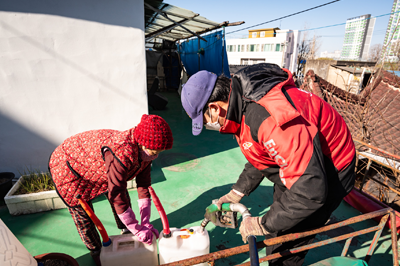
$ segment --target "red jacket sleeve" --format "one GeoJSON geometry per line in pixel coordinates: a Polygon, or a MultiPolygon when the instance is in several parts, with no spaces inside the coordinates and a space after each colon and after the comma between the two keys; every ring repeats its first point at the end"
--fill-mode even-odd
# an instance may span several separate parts
{"type": "Polygon", "coordinates": [[[148,188],[151,184],[151,174],[150,176],[151,168],[151,164],[149,164],[144,170],[139,173],[136,177],[137,190],[139,199],[146,198],[150,198],[150,194],[148,188]]]}
{"type": "Polygon", "coordinates": [[[105,159],[106,170],[108,179],[108,194],[110,202],[113,204],[117,214],[121,214],[127,210],[130,205],[130,201],[126,194],[127,184],[127,172],[123,166],[121,165],[110,151],[106,151],[104,155],[105,159]]]}

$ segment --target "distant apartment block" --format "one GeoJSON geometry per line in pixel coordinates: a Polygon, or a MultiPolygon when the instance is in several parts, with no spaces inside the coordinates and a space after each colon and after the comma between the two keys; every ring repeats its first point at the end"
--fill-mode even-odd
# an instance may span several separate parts
{"type": "Polygon", "coordinates": [[[400,0],[394,0],[392,7],[391,14],[388,24],[384,41],[384,47],[382,51],[384,55],[386,51],[386,60],[389,61],[398,61],[398,56],[397,58],[399,47],[400,38],[399,31],[400,24],[399,22],[400,16],[399,14],[400,10],[400,0]],[[395,28],[399,24],[399,27],[395,28]]]}
{"type": "Polygon", "coordinates": [[[320,58],[326,58],[337,59],[335,60],[340,59],[341,55],[341,50],[335,50],[334,52],[330,52],[326,51],[320,53],[320,58]]]}
{"type": "Polygon", "coordinates": [[[341,54],[340,58],[343,60],[367,60],[371,41],[375,23],[376,18],[371,18],[370,14],[365,15],[347,19],[345,29],[345,35],[341,54]]]}
{"type": "Polygon", "coordinates": [[[297,63],[297,43],[298,45],[300,35],[298,30],[293,31],[291,30],[281,30],[278,28],[270,28],[266,29],[250,30],[247,38],[237,39],[226,39],[228,60],[230,65],[250,65],[264,62],[269,63],[273,63],[285,68],[292,72],[296,71],[297,63]]]}

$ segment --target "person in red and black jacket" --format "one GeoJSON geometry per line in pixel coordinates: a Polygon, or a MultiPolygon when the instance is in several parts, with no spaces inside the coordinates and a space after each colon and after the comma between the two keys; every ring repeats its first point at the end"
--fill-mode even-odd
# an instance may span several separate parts
{"type": "Polygon", "coordinates": [[[165,120],[159,116],[143,114],[139,124],[135,127],[125,131],[109,130],[92,130],[77,134],[67,139],[52,152],[49,162],[49,170],[56,187],[57,193],[67,206],[76,226],[80,236],[97,265],[102,265],[99,258],[102,246],[99,235],[94,224],[84,209],[80,206],[76,196],[81,196],[93,210],[92,200],[100,195],[105,194],[110,203],[118,228],[122,229],[122,233],[133,233],[139,241],[151,245],[153,240],[153,233],[158,239],[159,233],[150,222],[151,199],[148,188],[151,184],[151,163],[161,152],[172,148],[173,140],[171,129],[165,120]],[[140,219],[138,220],[131,208],[131,203],[127,189],[127,181],[136,178],[140,219]]]}
{"type": "MultiPolygon", "coordinates": [[[[261,63],[244,68],[234,74],[231,79],[205,71],[196,72],[183,87],[181,97],[183,107],[192,120],[192,131],[195,136],[201,133],[203,125],[208,129],[218,130],[222,134],[234,134],[242,152],[248,161],[232,190],[217,201],[219,208],[222,203],[239,202],[243,196],[249,196],[259,185],[265,177],[274,183],[273,203],[267,213],[261,217],[251,217],[242,221],[239,229],[245,243],[248,235],[265,235],[267,239],[285,234],[307,230],[324,225],[345,196],[353,189],[355,178],[355,148],[350,132],[341,116],[324,100],[313,94],[296,88],[290,71],[273,64],[261,63]]],[[[314,237],[309,237],[267,248],[267,255],[313,242],[314,237]]],[[[269,261],[270,265],[302,265],[306,252],[269,261]]]]}

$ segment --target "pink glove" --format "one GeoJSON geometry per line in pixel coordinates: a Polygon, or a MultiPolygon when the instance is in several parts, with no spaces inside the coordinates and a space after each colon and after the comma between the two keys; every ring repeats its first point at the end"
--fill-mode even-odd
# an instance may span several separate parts
{"type": "Polygon", "coordinates": [[[138,238],[139,241],[150,245],[152,244],[153,236],[153,234],[151,230],[145,226],[139,224],[135,217],[134,213],[130,207],[128,207],[128,209],[123,213],[118,215],[119,218],[132,233],[134,235],[138,238]]]}
{"type": "Polygon", "coordinates": [[[151,208],[151,199],[149,198],[145,198],[143,199],[139,199],[138,202],[141,218],[141,225],[146,227],[150,229],[156,236],[157,239],[159,236],[159,232],[153,226],[149,221],[150,220],[151,208]]]}

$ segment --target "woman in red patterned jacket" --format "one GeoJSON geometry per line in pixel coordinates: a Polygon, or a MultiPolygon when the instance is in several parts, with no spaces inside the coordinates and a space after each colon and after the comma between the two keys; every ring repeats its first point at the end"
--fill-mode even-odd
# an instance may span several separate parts
{"type": "Polygon", "coordinates": [[[149,222],[151,201],[148,188],[151,184],[150,170],[152,160],[156,159],[160,152],[172,148],[173,140],[171,129],[164,119],[158,116],[144,114],[136,127],[125,131],[107,130],[93,130],[77,134],[67,139],[53,151],[49,161],[49,169],[58,194],[67,206],[82,240],[90,252],[97,265],[100,265],[99,255],[102,247],[99,235],[94,224],[80,205],[76,197],[79,195],[93,208],[91,201],[98,196],[105,194],[111,205],[118,228],[122,229],[123,233],[133,233],[140,241],[151,245],[153,238],[153,233],[158,237],[158,232],[149,222]],[[139,198],[138,202],[140,213],[140,224],[131,208],[131,204],[126,183],[136,177],[137,189],[139,198]]]}

